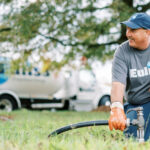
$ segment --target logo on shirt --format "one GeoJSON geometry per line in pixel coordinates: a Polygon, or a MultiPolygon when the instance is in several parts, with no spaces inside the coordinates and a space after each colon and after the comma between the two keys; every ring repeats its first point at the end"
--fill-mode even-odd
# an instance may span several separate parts
{"type": "Polygon", "coordinates": [[[144,67],[144,69],[130,69],[130,77],[132,78],[143,77],[149,75],[150,75],[150,67],[144,67]]]}

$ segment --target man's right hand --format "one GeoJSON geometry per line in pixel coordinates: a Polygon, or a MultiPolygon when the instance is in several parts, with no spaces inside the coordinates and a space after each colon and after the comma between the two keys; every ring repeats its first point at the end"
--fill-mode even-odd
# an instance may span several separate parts
{"type": "Polygon", "coordinates": [[[113,130],[113,128],[117,130],[119,130],[123,131],[126,127],[126,119],[127,121],[126,116],[123,109],[118,107],[113,107],[112,109],[111,107],[111,112],[110,117],[108,123],[109,121],[109,126],[110,130],[113,130]]]}

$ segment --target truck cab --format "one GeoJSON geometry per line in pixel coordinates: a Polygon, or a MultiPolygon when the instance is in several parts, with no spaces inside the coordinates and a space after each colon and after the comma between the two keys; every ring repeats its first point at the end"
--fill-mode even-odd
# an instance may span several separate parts
{"type": "Polygon", "coordinates": [[[69,106],[71,110],[80,111],[90,111],[97,108],[97,107],[105,105],[105,106],[109,106],[110,104],[110,86],[98,83],[95,75],[93,71],[83,68],[84,69],[79,68],[81,69],[75,70],[70,69],[65,72],[68,74],[66,74],[63,86],[63,88],[53,95],[57,98],[69,99],[69,106]]]}

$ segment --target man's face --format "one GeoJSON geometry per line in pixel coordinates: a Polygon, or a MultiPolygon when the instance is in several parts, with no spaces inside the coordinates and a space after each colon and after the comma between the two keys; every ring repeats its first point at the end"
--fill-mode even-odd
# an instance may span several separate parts
{"type": "Polygon", "coordinates": [[[146,30],[142,28],[136,29],[132,29],[128,27],[127,27],[126,31],[126,35],[129,41],[129,45],[134,48],[136,48],[140,50],[144,50],[145,49],[149,46],[150,42],[150,30],[146,30]]]}

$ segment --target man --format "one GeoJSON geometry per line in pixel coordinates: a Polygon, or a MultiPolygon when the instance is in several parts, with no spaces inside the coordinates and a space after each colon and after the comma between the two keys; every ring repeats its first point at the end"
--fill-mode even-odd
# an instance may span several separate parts
{"type": "Polygon", "coordinates": [[[141,106],[145,109],[143,110],[145,122],[145,135],[144,139],[147,140],[150,136],[150,16],[145,13],[136,13],[127,21],[122,22],[122,24],[126,25],[126,35],[129,40],[121,44],[115,53],[113,62],[112,71],[112,81],[111,100],[112,104],[111,107],[111,111],[109,121],[109,126],[110,130],[116,129],[117,130],[124,130],[125,135],[136,137],[137,135],[137,127],[133,126],[126,128],[126,119],[130,117],[130,120],[137,118],[136,114],[133,110],[126,116],[125,112],[130,108],[133,108],[141,106]],[[123,108],[123,98],[124,96],[128,103],[123,108]]]}

